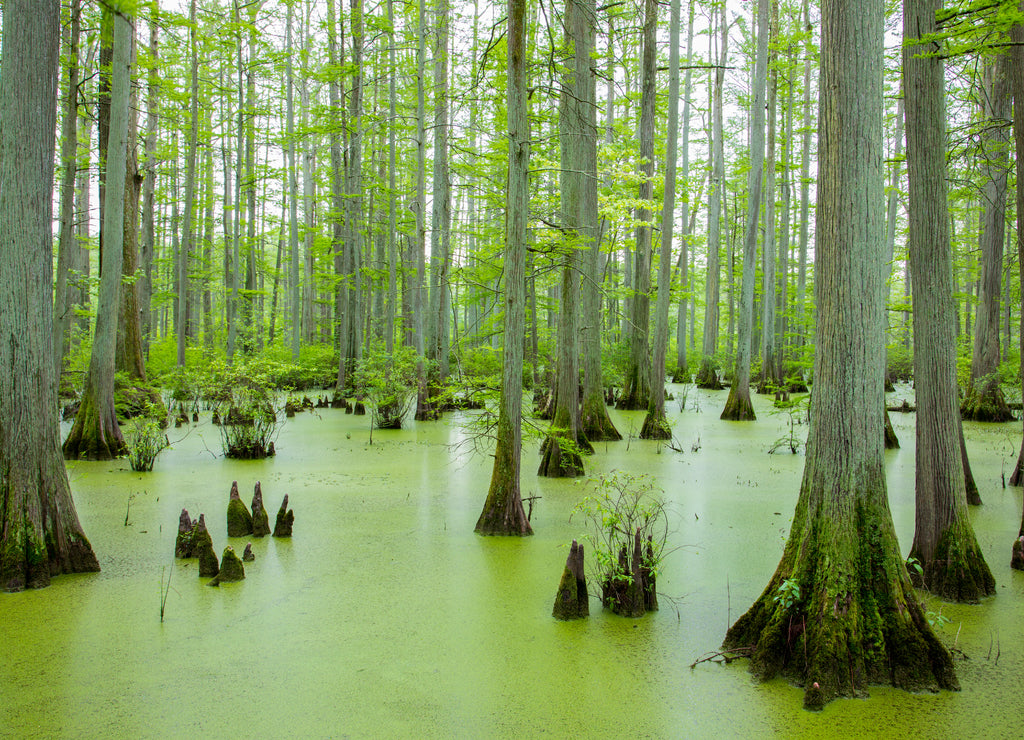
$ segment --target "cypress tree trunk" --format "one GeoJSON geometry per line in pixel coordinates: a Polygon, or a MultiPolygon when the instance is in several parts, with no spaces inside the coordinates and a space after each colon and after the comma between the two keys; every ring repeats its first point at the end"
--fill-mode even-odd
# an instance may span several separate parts
{"type": "Polygon", "coordinates": [[[980,239],[981,263],[978,303],[975,319],[970,385],[966,390],[961,409],[964,420],[1003,422],[1013,418],[999,385],[998,371],[999,357],[999,317],[1000,287],[1003,257],[1004,228],[1009,168],[1009,121],[1011,114],[1011,94],[1008,56],[999,53],[987,66],[988,77],[983,106],[986,122],[981,134],[981,169],[984,179],[984,204],[980,239]]]}
{"type": "Polygon", "coordinates": [[[79,522],[59,449],[59,429],[55,412],[57,404],[57,380],[52,323],[52,198],[60,29],[60,4],[55,0],[5,0],[0,91],[0,224],[0,315],[0,362],[5,369],[0,375],[0,501],[0,587],[10,591],[47,586],[54,574],[99,571],[98,562],[79,522]]]}
{"type": "MultiPolygon", "coordinates": [[[[150,34],[149,52],[152,64],[148,75],[146,138],[144,143],[145,169],[142,198],[141,255],[143,274],[138,293],[143,352],[148,356],[150,340],[153,332],[152,319],[153,269],[156,248],[155,223],[156,146],[159,123],[159,75],[158,71],[159,49],[159,0],[154,0],[149,24],[150,34]]],[[[230,191],[230,176],[225,177],[225,197],[230,191]]],[[[225,221],[229,224],[229,217],[225,208],[225,221]]]]}
{"type": "Polygon", "coordinates": [[[718,348],[720,284],[720,260],[722,213],[722,196],[724,188],[723,92],[728,42],[728,27],[723,3],[718,21],[720,37],[719,62],[713,73],[714,81],[712,92],[712,132],[711,153],[712,163],[708,220],[707,273],[705,281],[705,307],[701,365],[696,377],[698,387],[716,390],[721,389],[722,385],[718,378],[715,355],[718,348]]]}
{"type": "Polygon", "coordinates": [[[575,39],[575,79],[580,125],[579,135],[582,209],[580,233],[587,243],[582,258],[583,271],[581,281],[583,373],[583,395],[581,407],[580,430],[582,437],[590,442],[620,440],[621,436],[609,417],[603,391],[602,376],[601,287],[600,264],[602,256],[597,186],[597,128],[596,77],[591,56],[595,47],[596,25],[596,8],[593,0],[575,3],[578,35],[575,39]]]}
{"type": "MultiPolygon", "coordinates": [[[[1024,139],[1024,25],[1018,24],[1011,29],[1012,39],[1015,43],[1011,51],[1014,109],[1013,129],[1017,155],[1016,160],[1016,175],[1018,183],[1024,183],[1024,139]]],[[[1020,295],[1024,296],[1024,187],[1018,185],[1016,193],[1018,268],[1021,291],[1020,295]]],[[[1021,450],[1014,470],[1010,479],[1010,484],[1016,486],[1024,485],[1024,439],[1022,439],[1021,450]]],[[[1019,336],[1020,346],[1020,356],[1024,359],[1024,311],[1021,311],[1019,336]]],[[[1024,370],[1021,371],[1022,393],[1024,395],[1024,370]]],[[[1020,10],[1024,12],[1024,0],[1021,0],[1020,10]]],[[[1024,536],[1024,522],[1022,522],[1021,536],[1024,536]]]]}
{"type": "Polygon", "coordinates": [[[904,567],[888,507],[882,442],[884,318],[884,225],[882,221],[882,71],[885,3],[880,0],[822,0],[822,22],[817,233],[815,296],[818,309],[814,401],[805,470],[790,534],[780,564],[761,597],[727,632],[726,649],[750,649],[752,671],[763,680],[783,673],[805,686],[804,706],[817,709],[835,697],[864,695],[868,684],[883,683],[914,691],[958,688],[951,656],[932,632],[904,567]]]}
{"type": "Polygon", "coordinates": [[[661,239],[657,285],[653,357],[653,363],[650,380],[650,402],[640,435],[641,439],[671,439],[672,433],[664,411],[665,391],[665,374],[668,345],[668,321],[671,292],[672,243],[675,218],[675,191],[677,160],[679,77],[680,0],[672,0],[671,6],[668,116],[666,143],[666,158],[661,226],[661,239]]]}
{"type": "Polygon", "coordinates": [[[532,535],[532,529],[523,509],[520,490],[522,377],[525,324],[525,278],[528,205],[529,130],[527,114],[526,23],[525,14],[526,0],[508,0],[508,43],[507,125],[509,134],[509,156],[505,227],[504,306],[505,310],[503,371],[494,464],[489,491],[475,529],[479,535],[532,535]]]}
{"type": "Polygon", "coordinates": [[[181,247],[178,256],[177,270],[178,280],[178,308],[176,316],[177,358],[177,366],[185,366],[185,356],[189,297],[189,261],[194,248],[194,236],[193,221],[198,139],[198,58],[196,18],[196,0],[192,0],[190,7],[190,19],[189,40],[191,61],[190,110],[190,130],[186,153],[186,177],[184,197],[184,221],[182,231],[181,247]]]}
{"type": "MultiPolygon", "coordinates": [[[[754,70],[750,160],[750,169],[748,177],[748,208],[745,233],[738,344],[734,379],[720,419],[738,421],[757,419],[750,398],[750,373],[752,342],[754,286],[760,209],[763,186],[765,142],[765,91],[766,87],[770,0],[758,0],[757,13],[757,46],[754,70]]],[[[774,330],[766,323],[762,330],[767,334],[774,330]]],[[[773,229],[774,225],[770,222],[765,225],[767,230],[773,229]]],[[[774,193],[769,192],[768,197],[774,199],[774,193]]],[[[774,305],[774,296],[769,299],[774,305]]]]}
{"type": "Polygon", "coordinates": [[[956,357],[952,283],[953,264],[947,213],[945,142],[944,61],[936,56],[922,56],[930,45],[914,41],[935,31],[936,11],[941,8],[941,0],[904,0],[904,34],[903,79],[906,96],[907,159],[909,190],[909,250],[914,280],[914,373],[917,404],[916,447],[916,528],[910,557],[919,561],[921,572],[911,569],[916,583],[947,600],[973,602],[994,592],[995,582],[977,544],[967,512],[966,490],[959,452],[959,420],[957,406],[956,357]]]}
{"type": "MultiPolygon", "coordinates": [[[[653,198],[654,152],[654,120],[656,100],[656,53],[657,3],[653,0],[644,0],[641,105],[639,130],[640,182],[638,196],[641,203],[637,209],[636,247],[630,325],[630,357],[622,396],[617,403],[617,409],[646,409],[650,401],[651,360],[648,335],[650,304],[650,279],[652,248],[652,213],[647,203],[653,198]]],[[[664,362],[657,370],[660,384],[664,384],[664,362]]]]}
{"type": "Polygon", "coordinates": [[[689,185],[689,147],[690,117],[692,86],[692,48],[694,31],[695,1],[691,0],[689,4],[689,13],[686,54],[687,62],[684,80],[682,124],[682,180],[683,186],[680,193],[682,216],[681,248],[677,268],[679,276],[679,296],[677,310],[676,339],[677,347],[676,366],[673,376],[673,382],[682,383],[688,382],[690,378],[689,362],[687,356],[687,314],[690,289],[689,278],[689,241],[692,230],[689,225],[690,200],[689,185]]]}
{"type": "Polygon", "coordinates": [[[68,459],[107,460],[123,454],[126,446],[114,410],[114,385],[116,342],[123,251],[126,157],[129,122],[130,55],[132,34],[131,22],[125,13],[112,13],[114,28],[109,140],[105,192],[105,204],[102,225],[104,247],[101,257],[101,283],[93,347],[81,404],[73,426],[63,446],[63,455],[68,459]]]}

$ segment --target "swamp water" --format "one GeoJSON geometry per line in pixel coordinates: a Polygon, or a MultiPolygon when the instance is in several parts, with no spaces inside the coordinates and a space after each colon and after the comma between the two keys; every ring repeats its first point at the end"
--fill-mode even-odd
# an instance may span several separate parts
{"type": "MultiPolygon", "coordinates": [[[[21,737],[648,737],[819,736],[1016,737],[1023,707],[1019,679],[1024,673],[1024,574],[1009,570],[1010,548],[1020,523],[1021,490],[1000,486],[1019,450],[1020,424],[966,426],[968,445],[984,505],[971,511],[978,539],[997,580],[997,595],[976,606],[929,604],[951,620],[939,634],[967,655],[956,664],[963,691],[918,695],[873,686],[870,698],[836,700],[820,713],[802,711],[802,691],[780,680],[755,684],[744,663],[689,665],[719,645],[727,628],[759,595],[779,561],[796,500],[805,457],[766,451],[786,432],[788,416],[770,414],[767,400],[756,397],[757,423],[720,422],[725,393],[700,393],[682,414],[669,402],[681,453],[637,439],[604,445],[585,463],[590,474],[620,470],[653,474],[670,503],[672,551],[658,579],[662,610],[635,621],[603,612],[595,597],[587,620],[562,624],[549,616],[570,540],[582,534],[582,522],[568,518],[586,483],[536,478],[537,443],[524,448],[523,496],[536,495],[531,539],[480,538],[472,532],[489,483],[491,460],[451,446],[466,439],[457,415],[394,432],[375,431],[369,446],[368,419],[333,410],[302,413],[285,423],[270,461],[238,462],[221,458],[219,430],[207,421],[168,432],[173,443],[149,474],[131,473],[125,461],[68,465],[77,509],[103,569],[99,574],[59,577],[48,589],[0,596],[0,736],[21,737]],[[240,552],[248,538],[227,539],[225,513],[233,479],[247,504],[259,479],[272,521],[285,493],[295,513],[294,538],[252,540],[256,557],[242,582],[209,589],[194,562],[173,560],[178,512],[205,513],[218,557],[227,543],[240,552]],[[164,622],[160,624],[160,580],[172,575],[164,622]]],[[[913,415],[892,415],[903,449],[886,453],[891,507],[904,553],[913,537],[913,415]]],[[[638,433],[644,414],[612,412],[621,433],[638,433]]]]}

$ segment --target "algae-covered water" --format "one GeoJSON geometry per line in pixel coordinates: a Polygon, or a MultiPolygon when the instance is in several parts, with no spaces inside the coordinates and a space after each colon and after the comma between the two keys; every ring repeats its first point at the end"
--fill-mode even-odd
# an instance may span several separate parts
{"type": "MultiPolygon", "coordinates": [[[[131,473],[125,461],[69,465],[77,510],[102,565],[102,573],[58,578],[48,589],[0,596],[0,735],[15,737],[655,737],[824,736],[1011,737],[1019,727],[1024,666],[1024,575],[1009,570],[1010,547],[1020,523],[1021,489],[1002,488],[1019,449],[1020,425],[967,426],[968,444],[984,504],[971,512],[978,538],[997,580],[998,595],[977,606],[929,605],[950,619],[942,638],[964,652],[957,665],[963,691],[916,695],[875,686],[869,699],[838,700],[819,713],[802,711],[802,691],[782,681],[755,684],[742,661],[728,666],[690,663],[719,645],[727,628],[763,589],[778,562],[789,527],[804,461],[803,455],[766,454],[788,421],[756,398],[759,422],[719,422],[725,394],[699,394],[682,414],[670,403],[681,452],[637,439],[604,445],[586,462],[589,474],[618,469],[652,474],[665,490],[672,516],[671,552],[658,579],[662,610],[633,621],[602,612],[593,598],[590,619],[566,624],[550,618],[552,603],[570,540],[583,532],[569,514],[586,489],[582,482],[536,478],[536,445],[528,443],[523,462],[523,495],[536,495],[532,539],[481,538],[472,533],[489,481],[491,460],[452,446],[466,438],[458,415],[369,437],[368,419],[325,409],[286,421],[270,461],[234,462],[220,457],[219,430],[207,421],[169,432],[173,443],[150,474],[131,473]],[[248,540],[226,538],[225,511],[233,479],[247,504],[258,479],[272,519],[285,493],[295,513],[294,538],[253,540],[256,562],[246,564],[246,580],[209,589],[197,575],[195,562],[172,559],[179,512],[205,513],[218,555],[228,543],[240,551],[248,540]],[[159,619],[161,579],[172,577],[163,624],[159,619]]],[[[892,418],[904,448],[887,454],[891,508],[904,553],[913,536],[913,414],[892,418]]],[[[643,414],[612,413],[620,432],[639,431],[643,414]]]]}

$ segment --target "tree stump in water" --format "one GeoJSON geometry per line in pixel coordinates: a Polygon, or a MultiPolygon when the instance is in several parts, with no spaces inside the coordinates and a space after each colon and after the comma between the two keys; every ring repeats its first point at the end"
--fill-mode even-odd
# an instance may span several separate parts
{"type": "Polygon", "coordinates": [[[621,616],[637,618],[642,616],[649,610],[657,610],[657,602],[653,574],[644,564],[644,549],[640,531],[638,528],[633,537],[632,556],[624,545],[619,553],[619,566],[616,573],[607,577],[602,586],[602,603],[604,607],[621,616]]]}
{"type": "Polygon", "coordinates": [[[226,546],[222,556],[220,570],[208,585],[217,587],[223,582],[234,582],[242,580],[245,578],[243,563],[238,557],[231,546],[226,546]]]}
{"type": "Polygon", "coordinates": [[[589,616],[589,602],[584,567],[584,548],[573,540],[555,599],[552,615],[555,619],[566,620],[572,620],[589,616]]]}
{"type": "Polygon", "coordinates": [[[1011,567],[1012,569],[1024,571],[1024,535],[1020,535],[1015,541],[1012,548],[1011,567]]]}
{"type": "Polygon", "coordinates": [[[253,534],[253,518],[249,511],[241,500],[239,495],[237,481],[233,481],[227,511],[227,532],[229,537],[243,537],[253,534]]]}
{"type": "Polygon", "coordinates": [[[243,552],[242,559],[245,562],[252,562],[256,559],[252,549],[251,543],[247,543],[245,548],[243,552]]]}
{"type": "Polygon", "coordinates": [[[251,531],[253,536],[259,538],[271,534],[268,514],[263,504],[263,500],[260,482],[256,481],[254,493],[251,506],[252,522],[252,527],[251,531]]]}
{"type": "Polygon", "coordinates": [[[272,537],[291,537],[294,518],[293,510],[288,509],[288,496],[286,493],[276,518],[276,521],[272,537]]]}
{"type": "Polygon", "coordinates": [[[179,518],[179,526],[175,546],[175,557],[183,559],[191,558],[195,556],[193,534],[194,524],[190,518],[187,510],[183,508],[179,518]]]}
{"type": "Polygon", "coordinates": [[[199,577],[215,577],[219,571],[219,564],[212,543],[212,539],[205,525],[204,515],[201,514],[193,529],[193,546],[195,554],[199,560],[199,577]]]}

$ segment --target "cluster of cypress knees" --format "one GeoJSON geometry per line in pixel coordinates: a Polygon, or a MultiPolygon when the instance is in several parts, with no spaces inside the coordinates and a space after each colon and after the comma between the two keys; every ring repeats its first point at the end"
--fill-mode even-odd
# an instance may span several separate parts
{"type": "MultiPolygon", "coordinates": [[[[638,529],[632,539],[632,554],[624,544],[619,551],[619,566],[616,572],[606,574],[601,585],[602,595],[602,606],[621,616],[639,618],[647,612],[658,610],[656,579],[654,572],[647,564],[653,559],[653,544],[649,541],[645,544],[638,529]]],[[[554,602],[552,616],[560,620],[571,620],[589,617],[589,600],[586,577],[584,570],[584,547],[573,539],[554,602]]]]}
{"type": "MultiPolygon", "coordinates": [[[[245,579],[243,561],[250,562],[256,559],[248,542],[240,560],[230,544],[226,547],[219,562],[213,547],[212,538],[208,532],[203,513],[196,521],[191,519],[186,509],[181,510],[175,548],[175,558],[198,558],[199,563],[198,576],[212,579],[208,585],[217,586],[221,583],[245,579]]],[[[275,537],[291,537],[295,514],[288,507],[288,495],[286,494],[277,515],[275,526],[271,534],[268,514],[264,507],[260,482],[256,482],[250,511],[239,496],[237,481],[233,481],[227,511],[228,537],[240,537],[251,536],[260,538],[270,534],[275,537]]]]}

